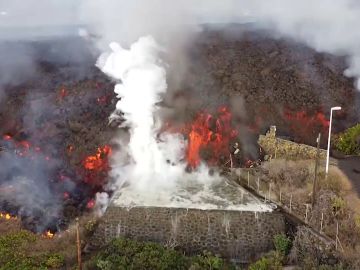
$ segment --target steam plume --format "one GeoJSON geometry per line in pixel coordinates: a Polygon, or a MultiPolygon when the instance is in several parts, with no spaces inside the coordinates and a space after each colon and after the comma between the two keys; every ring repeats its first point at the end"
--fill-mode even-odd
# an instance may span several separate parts
{"type": "Polygon", "coordinates": [[[181,158],[184,143],[181,137],[168,134],[163,136],[161,142],[158,141],[157,136],[159,126],[157,124],[158,119],[154,119],[154,114],[157,110],[156,103],[161,100],[161,94],[165,93],[167,87],[165,70],[161,65],[158,59],[159,48],[153,38],[149,36],[140,38],[137,42],[130,46],[130,50],[125,50],[116,43],[111,43],[110,47],[112,51],[105,61],[105,63],[101,63],[106,54],[100,57],[98,64],[101,68],[103,72],[116,79],[121,81],[116,85],[114,90],[120,99],[116,105],[117,110],[121,110],[124,114],[125,121],[124,126],[130,127],[130,141],[128,147],[129,163],[121,168],[120,177],[131,183],[137,190],[146,191],[150,188],[154,189],[168,187],[174,184],[174,179],[177,179],[182,174],[183,166],[173,166],[170,164],[178,164],[181,158]],[[172,146],[178,147],[175,150],[172,146]]]}

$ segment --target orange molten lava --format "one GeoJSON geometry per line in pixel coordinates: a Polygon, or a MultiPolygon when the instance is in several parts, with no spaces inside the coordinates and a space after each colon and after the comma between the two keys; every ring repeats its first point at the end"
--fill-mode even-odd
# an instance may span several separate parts
{"type": "Polygon", "coordinates": [[[223,156],[229,156],[229,147],[230,141],[236,137],[237,133],[231,126],[231,121],[232,115],[226,107],[221,107],[218,111],[217,117],[213,117],[211,114],[203,112],[199,114],[192,124],[190,129],[188,146],[186,155],[188,164],[193,168],[196,168],[200,163],[201,158],[199,153],[203,150],[208,151],[209,155],[208,163],[214,165],[218,163],[219,159],[223,156]]]}
{"type": "MultiPolygon", "coordinates": [[[[30,142],[25,140],[21,141],[16,141],[11,135],[7,134],[3,135],[3,137],[5,141],[13,142],[12,143],[15,148],[15,154],[21,157],[30,157],[31,159],[35,159],[34,158],[32,155],[33,152],[38,153],[42,152],[41,151],[41,148],[38,146],[32,146],[30,142]]],[[[48,161],[51,159],[48,156],[44,158],[48,161]]]]}
{"type": "Polygon", "coordinates": [[[323,134],[327,134],[329,126],[329,122],[321,111],[314,114],[310,114],[304,111],[294,112],[285,111],[285,118],[290,121],[290,128],[295,136],[301,139],[305,139],[310,136],[312,137],[316,136],[319,131],[323,132],[323,134]]]}
{"type": "Polygon", "coordinates": [[[111,147],[107,145],[103,146],[105,147],[100,147],[97,149],[97,153],[94,155],[88,156],[84,161],[84,165],[85,169],[95,171],[105,171],[109,169],[108,157],[111,153],[111,147]]]}

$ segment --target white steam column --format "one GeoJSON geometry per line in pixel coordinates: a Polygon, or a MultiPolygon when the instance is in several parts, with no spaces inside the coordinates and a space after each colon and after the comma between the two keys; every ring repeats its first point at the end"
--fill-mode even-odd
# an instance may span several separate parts
{"type": "MultiPolygon", "coordinates": [[[[159,133],[161,125],[158,103],[167,89],[166,76],[166,71],[159,55],[161,49],[150,35],[141,38],[127,49],[122,48],[118,43],[110,43],[111,51],[102,55],[98,60],[97,65],[105,73],[116,80],[115,92],[120,99],[116,105],[116,112],[121,111],[126,121],[120,127],[128,127],[129,138],[118,137],[121,149],[112,154],[112,169],[110,173],[116,182],[109,186],[115,192],[111,200],[116,207],[132,207],[136,206],[159,207],[168,207],[188,209],[220,209],[259,212],[269,212],[273,210],[273,205],[264,203],[256,198],[236,184],[227,181],[216,172],[210,175],[207,165],[201,164],[193,173],[186,173],[186,163],[184,159],[186,151],[186,141],[181,133],[159,133]]],[[[97,205],[101,212],[105,211],[108,198],[105,194],[97,194],[97,205]]]]}
{"type": "Polygon", "coordinates": [[[331,109],[330,118],[329,129],[328,142],[327,151],[326,168],[326,176],[328,175],[329,165],[330,146],[331,140],[331,133],[332,123],[332,119],[333,111],[337,111],[342,109],[342,108],[338,106],[336,107],[332,107],[331,109]]]}
{"type": "Polygon", "coordinates": [[[178,179],[183,173],[183,166],[171,166],[172,163],[178,164],[182,151],[183,143],[178,135],[170,135],[162,137],[160,141],[157,137],[159,128],[159,119],[155,116],[158,109],[157,103],[161,100],[161,95],[167,91],[166,73],[161,61],[158,56],[160,48],[151,36],[141,37],[141,38],[127,49],[122,48],[119,44],[114,42],[110,44],[111,51],[110,54],[104,54],[98,61],[98,65],[102,71],[118,81],[114,90],[120,100],[116,103],[116,109],[124,113],[125,122],[123,126],[129,127],[130,139],[126,148],[129,158],[128,164],[121,164],[123,160],[117,159],[113,167],[117,167],[122,179],[129,183],[136,189],[145,193],[156,193],[159,188],[172,187],[174,179],[178,179]]]}

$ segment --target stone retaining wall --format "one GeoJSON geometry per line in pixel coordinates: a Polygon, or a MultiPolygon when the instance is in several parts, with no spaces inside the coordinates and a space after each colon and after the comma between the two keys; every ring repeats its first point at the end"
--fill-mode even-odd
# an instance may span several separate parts
{"type": "MultiPolygon", "coordinates": [[[[274,157],[279,158],[294,159],[292,160],[301,159],[315,159],[317,154],[317,149],[318,148],[303,144],[299,144],[288,140],[281,139],[276,137],[276,127],[272,126],[269,131],[264,135],[260,135],[258,142],[260,146],[264,149],[265,153],[274,157]]],[[[320,149],[320,159],[326,159],[326,154],[327,154],[326,150],[320,149]]]]}
{"type": "Polygon", "coordinates": [[[175,246],[189,254],[193,254],[200,253],[205,250],[210,251],[223,257],[241,262],[247,262],[260,256],[271,249],[274,235],[281,233],[285,231],[285,221],[283,216],[279,211],[267,212],[233,211],[188,209],[174,208],[148,207],[136,207],[129,209],[121,207],[110,206],[103,217],[103,221],[99,225],[94,235],[93,244],[98,246],[106,243],[117,237],[125,237],[141,241],[153,241],[170,246],[175,246]]]}

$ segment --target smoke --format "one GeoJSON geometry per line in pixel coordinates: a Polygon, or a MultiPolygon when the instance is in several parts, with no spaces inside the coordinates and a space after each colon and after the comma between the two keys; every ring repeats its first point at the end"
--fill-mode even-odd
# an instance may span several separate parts
{"type": "MultiPolygon", "coordinates": [[[[351,30],[360,24],[360,2],[353,0],[318,0],[314,1],[308,0],[301,1],[291,0],[273,0],[264,2],[260,0],[227,0],[223,1],[207,0],[192,1],[188,0],[177,2],[162,0],[151,0],[123,1],[108,0],[100,1],[91,0],[83,4],[81,12],[83,18],[102,38],[102,46],[114,40],[129,44],[135,41],[140,36],[151,34],[162,44],[167,46],[167,42],[173,44],[177,42],[186,43],[184,39],[188,38],[195,31],[199,29],[199,24],[219,24],[251,22],[255,28],[269,30],[277,37],[287,37],[306,44],[320,52],[324,52],[348,57],[349,68],[343,72],[346,76],[360,78],[360,34],[351,30]]],[[[356,86],[360,88],[359,81],[356,86]]]]}
{"type": "MultiPolygon", "coordinates": [[[[41,28],[55,26],[64,26],[75,25],[80,23],[78,16],[79,1],[65,0],[61,1],[51,0],[28,0],[24,1],[20,0],[14,0],[12,1],[0,0],[0,20],[1,30],[12,28],[13,31],[12,36],[16,36],[25,35],[25,33],[19,30],[24,30],[36,27],[41,28]]],[[[42,31],[39,28],[38,31],[42,31]]]]}
{"type": "MultiPolygon", "coordinates": [[[[53,160],[47,160],[45,156],[37,152],[36,160],[29,157],[21,157],[12,151],[8,151],[1,154],[0,179],[1,200],[0,205],[2,209],[14,214],[19,215],[26,224],[27,228],[37,232],[42,232],[50,226],[52,229],[56,228],[59,214],[62,209],[61,197],[54,191],[55,187],[51,180],[52,174],[58,163],[53,160]]],[[[34,155],[36,153],[30,152],[26,154],[34,155]]]]}
{"type": "Polygon", "coordinates": [[[5,89],[11,87],[17,86],[40,77],[38,65],[39,61],[43,61],[62,65],[65,63],[73,66],[77,65],[77,70],[74,67],[73,74],[77,73],[84,78],[83,71],[79,66],[84,66],[89,59],[89,55],[84,52],[84,42],[80,45],[76,39],[79,35],[78,30],[81,25],[78,14],[79,2],[70,0],[59,1],[53,0],[16,0],[12,1],[0,0],[0,101],[5,95],[5,89]]]}

